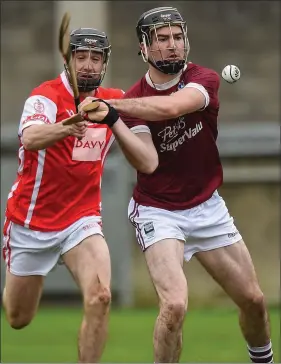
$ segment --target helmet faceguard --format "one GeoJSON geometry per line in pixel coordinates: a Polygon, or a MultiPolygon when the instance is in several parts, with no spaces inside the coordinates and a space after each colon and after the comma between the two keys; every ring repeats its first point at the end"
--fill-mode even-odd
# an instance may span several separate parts
{"type": "MultiPolygon", "coordinates": [[[[184,67],[187,62],[187,58],[190,50],[189,42],[187,36],[187,26],[181,15],[176,8],[170,7],[159,7],[146,12],[140,17],[136,27],[137,34],[140,45],[142,42],[144,50],[139,51],[145,63],[147,62],[163,73],[173,75],[179,73],[184,67]],[[171,36],[172,36],[172,26],[177,26],[181,28],[184,42],[184,54],[183,59],[164,59],[162,52],[159,46],[157,33],[157,29],[164,27],[169,27],[171,36]],[[158,45],[158,49],[151,49],[153,33],[154,32],[158,45]],[[161,54],[162,60],[156,61],[153,56],[153,52],[158,51],[161,54]],[[150,51],[151,59],[149,58],[148,51],[150,51]]],[[[172,48],[172,49],[176,58],[175,48],[176,50],[175,43],[172,48]]]]}
{"type": "MultiPolygon", "coordinates": [[[[88,61],[90,66],[92,52],[96,52],[101,53],[102,57],[103,66],[100,72],[88,72],[81,71],[76,69],[76,64],[73,65],[76,71],[78,88],[80,92],[89,92],[99,87],[101,84],[106,73],[107,67],[109,61],[111,50],[111,46],[105,33],[93,28],[81,28],[75,30],[71,32],[70,37],[70,47],[72,54],[76,55],[78,51],[88,52],[88,61]]],[[[69,75],[69,71],[66,64],[65,67],[67,75],[69,75]]]]}

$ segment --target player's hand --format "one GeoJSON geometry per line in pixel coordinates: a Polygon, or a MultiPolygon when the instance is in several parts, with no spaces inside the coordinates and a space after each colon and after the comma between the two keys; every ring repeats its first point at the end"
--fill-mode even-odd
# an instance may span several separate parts
{"type": "Polygon", "coordinates": [[[110,127],[112,127],[114,123],[118,120],[119,116],[116,110],[112,107],[104,100],[91,97],[88,97],[79,105],[78,110],[81,115],[84,119],[94,123],[106,124],[110,127]],[[100,104],[98,108],[92,111],[88,112],[87,113],[83,111],[83,107],[93,102],[94,101],[99,101],[100,104]]]}
{"type": "Polygon", "coordinates": [[[87,97],[83,102],[82,101],[78,107],[78,110],[82,117],[86,120],[97,123],[101,123],[107,115],[109,111],[109,107],[104,102],[100,102],[100,106],[95,110],[87,113],[83,111],[83,107],[87,105],[92,103],[94,101],[99,100],[101,100],[93,97],[87,97]]]}
{"type": "Polygon", "coordinates": [[[87,128],[87,123],[84,121],[74,124],[70,125],[67,126],[68,130],[69,136],[73,136],[79,139],[81,139],[85,136],[87,128]]]}
{"type": "Polygon", "coordinates": [[[93,101],[97,100],[97,98],[88,96],[88,97],[85,98],[78,106],[78,112],[81,113],[84,106],[91,104],[93,101]]]}

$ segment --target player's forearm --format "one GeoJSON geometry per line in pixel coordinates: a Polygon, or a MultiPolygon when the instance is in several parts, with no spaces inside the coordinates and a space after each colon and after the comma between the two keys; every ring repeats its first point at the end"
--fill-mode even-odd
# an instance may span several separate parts
{"type": "Polygon", "coordinates": [[[169,96],[153,96],[151,97],[147,97],[127,99],[119,99],[109,100],[109,103],[119,112],[123,113],[132,117],[143,119],[149,121],[159,121],[167,119],[171,119],[175,117],[175,111],[173,105],[173,99],[169,96]]]}
{"type": "Polygon", "coordinates": [[[112,129],[116,139],[129,163],[137,170],[143,173],[150,174],[154,172],[158,165],[158,157],[157,152],[155,153],[151,152],[147,147],[143,141],[128,129],[128,128],[120,118],[113,126],[112,129]]]}
{"type": "Polygon", "coordinates": [[[47,124],[41,125],[33,125],[27,128],[23,131],[22,142],[26,150],[40,150],[45,149],[51,146],[56,142],[68,136],[69,134],[68,128],[61,123],[45,125],[47,124]]]}

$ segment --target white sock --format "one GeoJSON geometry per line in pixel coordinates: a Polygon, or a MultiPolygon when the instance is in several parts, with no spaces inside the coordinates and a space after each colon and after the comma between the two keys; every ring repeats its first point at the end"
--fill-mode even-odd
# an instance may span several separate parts
{"type": "Polygon", "coordinates": [[[248,345],[247,346],[249,353],[250,358],[253,363],[273,363],[273,354],[271,341],[266,345],[262,347],[252,347],[248,345]]]}

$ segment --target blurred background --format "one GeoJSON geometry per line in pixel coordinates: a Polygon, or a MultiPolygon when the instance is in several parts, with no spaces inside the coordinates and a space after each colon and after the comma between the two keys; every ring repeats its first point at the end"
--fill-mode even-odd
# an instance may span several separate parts
{"type": "MultiPolygon", "coordinates": [[[[64,67],[58,49],[58,29],[63,13],[67,10],[71,16],[71,28],[94,27],[107,32],[112,46],[112,53],[107,74],[103,86],[127,89],[146,72],[146,65],[138,55],[138,45],[135,29],[136,22],[142,13],[154,7],[174,5],[188,22],[188,35],[191,46],[190,61],[212,68],[220,74],[226,64],[236,64],[241,70],[241,80],[231,85],[221,80],[220,97],[221,103],[218,144],[224,168],[224,185],[219,189],[252,255],[263,291],[271,311],[273,338],[277,355],[276,363],[279,359],[280,323],[279,309],[280,300],[280,79],[280,1],[97,1],[1,1],[1,223],[2,227],[6,200],[16,174],[17,164],[17,128],[25,100],[35,86],[58,75],[64,67]]],[[[114,145],[106,163],[102,187],[104,230],[111,254],[113,303],[109,339],[103,360],[107,362],[152,362],[152,332],[156,316],[157,298],[149,277],[143,256],[136,242],[133,229],[127,219],[127,207],[135,182],[135,174],[121,154],[118,147],[114,145]]],[[[25,333],[13,332],[2,319],[2,362],[74,362],[76,358],[76,334],[81,318],[81,302],[78,291],[64,266],[60,266],[46,278],[43,298],[39,315],[25,333]]],[[[199,265],[194,258],[185,268],[189,284],[189,311],[185,325],[185,338],[182,362],[248,362],[246,348],[239,331],[234,305],[199,265]]],[[[1,263],[1,282],[3,286],[5,266],[1,263]]]]}

